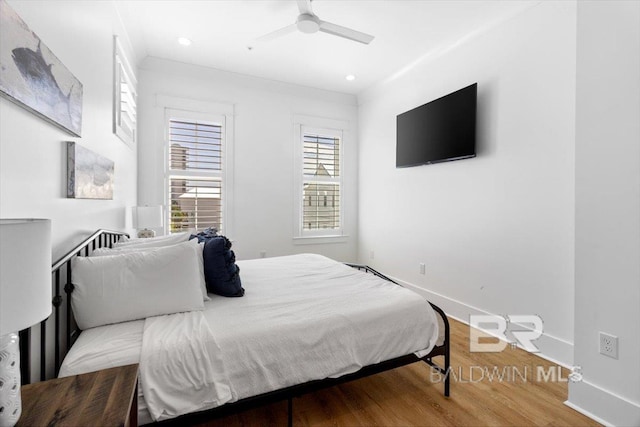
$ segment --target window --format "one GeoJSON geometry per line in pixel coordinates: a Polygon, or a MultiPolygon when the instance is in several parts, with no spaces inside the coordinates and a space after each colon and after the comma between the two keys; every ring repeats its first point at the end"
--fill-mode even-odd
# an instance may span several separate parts
{"type": "Polygon", "coordinates": [[[316,128],[303,125],[299,125],[298,142],[300,155],[296,156],[299,166],[297,170],[301,171],[301,178],[297,187],[298,198],[299,222],[298,237],[342,236],[343,232],[342,185],[342,131],[328,128],[316,128]]]}
{"type": "Polygon", "coordinates": [[[225,229],[224,206],[226,202],[225,179],[225,117],[167,109],[166,117],[168,130],[168,163],[167,167],[169,232],[175,232],[212,227],[223,233],[225,229]]]}

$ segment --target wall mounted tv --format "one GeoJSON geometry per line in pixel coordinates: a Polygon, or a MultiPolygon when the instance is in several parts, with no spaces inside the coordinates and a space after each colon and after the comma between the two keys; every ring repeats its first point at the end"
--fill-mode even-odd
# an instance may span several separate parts
{"type": "Polygon", "coordinates": [[[475,147],[477,82],[471,85],[401,114],[397,116],[396,167],[399,168],[457,160],[475,157],[476,153],[475,147]]]}

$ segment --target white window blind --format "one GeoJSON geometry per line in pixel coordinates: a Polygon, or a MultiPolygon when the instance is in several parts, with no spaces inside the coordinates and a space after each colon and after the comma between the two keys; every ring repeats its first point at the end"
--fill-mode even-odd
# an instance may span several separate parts
{"type": "Polygon", "coordinates": [[[224,153],[224,127],[222,122],[208,121],[194,119],[183,113],[180,117],[169,117],[168,122],[169,163],[168,168],[168,196],[170,207],[170,232],[177,232],[192,229],[201,230],[208,227],[213,227],[223,232],[224,220],[223,215],[224,187],[223,183],[224,153]]]}
{"type": "Polygon", "coordinates": [[[302,199],[302,230],[308,234],[325,234],[320,231],[328,231],[332,233],[341,229],[341,172],[340,168],[341,136],[335,132],[309,129],[302,126],[302,168],[303,172],[302,199]]]}

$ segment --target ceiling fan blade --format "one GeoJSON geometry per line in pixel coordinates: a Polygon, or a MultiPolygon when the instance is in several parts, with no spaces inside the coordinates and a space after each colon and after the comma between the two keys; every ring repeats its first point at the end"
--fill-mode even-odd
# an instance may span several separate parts
{"type": "Polygon", "coordinates": [[[365,44],[369,44],[375,37],[346,27],[341,26],[321,20],[320,25],[319,31],[338,36],[361,43],[365,44]]]}
{"type": "Polygon", "coordinates": [[[257,38],[253,42],[267,42],[288,34],[295,32],[297,29],[296,24],[292,24],[257,38]]]}
{"type": "Polygon", "coordinates": [[[300,14],[305,14],[314,15],[313,10],[312,12],[311,0],[297,0],[298,7],[300,12],[300,14]]]}

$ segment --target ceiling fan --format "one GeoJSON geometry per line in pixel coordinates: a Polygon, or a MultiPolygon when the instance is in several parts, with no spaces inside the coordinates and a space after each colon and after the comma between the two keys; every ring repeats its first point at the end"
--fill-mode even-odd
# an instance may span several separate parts
{"type": "Polygon", "coordinates": [[[300,13],[295,23],[257,38],[255,42],[266,42],[294,32],[297,30],[307,34],[315,33],[319,31],[341,37],[364,44],[369,44],[375,37],[346,27],[324,21],[314,14],[311,5],[311,0],[297,0],[298,9],[300,13]]]}

